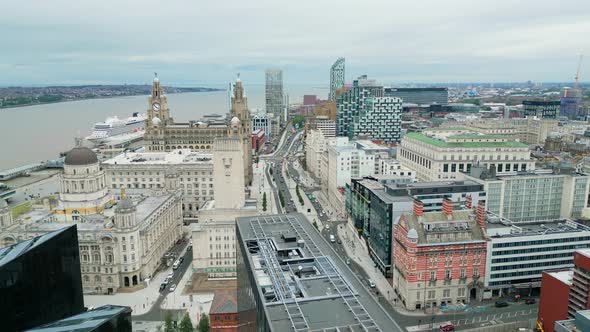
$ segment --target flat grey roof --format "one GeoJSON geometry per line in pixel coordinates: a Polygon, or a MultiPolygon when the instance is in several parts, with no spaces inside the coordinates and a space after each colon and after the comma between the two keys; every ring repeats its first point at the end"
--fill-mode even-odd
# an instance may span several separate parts
{"type": "Polygon", "coordinates": [[[403,331],[400,327],[372,296],[367,289],[334,250],[331,245],[323,238],[304,215],[297,213],[291,214],[271,215],[237,218],[236,223],[242,248],[251,248],[256,242],[256,250],[245,250],[256,282],[256,290],[263,304],[270,327],[272,331],[335,330],[339,327],[341,331],[403,331]],[[295,329],[293,325],[299,310],[306,321],[295,329]],[[277,294],[283,294],[273,298],[267,297],[271,288],[277,294]],[[299,276],[294,272],[300,265],[303,269],[299,276]],[[297,245],[299,240],[304,240],[303,248],[297,245]],[[277,266],[273,271],[273,261],[277,266]],[[279,287],[285,284],[284,291],[279,287]]]}

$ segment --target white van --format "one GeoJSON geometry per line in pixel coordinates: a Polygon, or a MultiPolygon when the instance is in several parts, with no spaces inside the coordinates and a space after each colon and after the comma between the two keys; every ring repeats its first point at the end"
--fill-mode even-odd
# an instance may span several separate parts
{"type": "Polygon", "coordinates": [[[330,242],[332,243],[336,242],[335,237],[332,233],[330,236],[330,242]]]}
{"type": "Polygon", "coordinates": [[[173,270],[179,269],[178,268],[180,264],[181,263],[177,260],[173,265],[173,270]]]}

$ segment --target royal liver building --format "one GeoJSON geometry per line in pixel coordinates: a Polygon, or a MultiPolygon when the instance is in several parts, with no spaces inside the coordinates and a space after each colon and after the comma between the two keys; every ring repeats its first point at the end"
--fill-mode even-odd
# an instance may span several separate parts
{"type": "Polygon", "coordinates": [[[146,151],[169,151],[177,149],[190,149],[194,151],[211,152],[214,140],[218,138],[234,137],[235,132],[231,127],[231,121],[236,117],[239,121],[238,136],[242,139],[244,155],[245,181],[247,185],[251,183],[252,177],[251,134],[252,133],[250,115],[247,105],[247,99],[244,95],[243,87],[239,77],[234,84],[232,100],[232,108],[229,116],[209,116],[202,120],[183,123],[174,122],[169,110],[166,96],[157,77],[153,80],[153,86],[149,99],[148,117],[146,125],[146,132],[144,138],[146,151]]]}

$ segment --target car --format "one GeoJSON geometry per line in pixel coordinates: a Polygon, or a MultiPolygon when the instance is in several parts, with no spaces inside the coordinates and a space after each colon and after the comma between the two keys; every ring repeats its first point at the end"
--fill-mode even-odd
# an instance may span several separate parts
{"type": "Polygon", "coordinates": [[[174,271],[172,271],[168,274],[167,278],[170,279],[173,277],[174,273],[174,271]]]}
{"type": "Polygon", "coordinates": [[[330,234],[330,242],[333,243],[335,242],[335,236],[332,234],[330,234]]]}
{"type": "Polygon", "coordinates": [[[337,242],[338,244],[342,244],[342,242],[338,237],[337,242]]]}
{"type": "Polygon", "coordinates": [[[375,288],[376,286],[374,282],[370,279],[367,280],[369,286],[372,288],[375,288]]]}
{"type": "Polygon", "coordinates": [[[330,229],[330,225],[328,224],[326,224],[325,227],[325,229],[330,229]]]}
{"type": "Polygon", "coordinates": [[[159,291],[162,291],[166,288],[167,284],[168,283],[161,283],[159,289],[159,291]]]}
{"type": "Polygon", "coordinates": [[[167,285],[171,279],[171,277],[166,277],[163,282],[163,284],[166,284],[167,285]]]}
{"type": "Polygon", "coordinates": [[[346,264],[349,265],[350,265],[350,260],[348,257],[346,260],[346,264]]]}
{"type": "Polygon", "coordinates": [[[499,307],[505,307],[509,306],[508,302],[504,300],[499,300],[495,302],[495,307],[501,308],[499,307]]]}
{"type": "Polygon", "coordinates": [[[182,263],[184,261],[184,257],[180,257],[179,259],[179,263],[182,263]]]}
{"type": "Polygon", "coordinates": [[[454,331],[455,331],[455,328],[453,324],[449,322],[447,323],[445,323],[439,326],[439,330],[443,332],[454,331]]]}
{"type": "Polygon", "coordinates": [[[169,289],[170,292],[173,292],[176,288],[176,284],[172,284],[169,289]]]}
{"type": "Polygon", "coordinates": [[[528,298],[525,300],[525,304],[535,304],[536,302],[537,301],[533,298],[528,298]]]}

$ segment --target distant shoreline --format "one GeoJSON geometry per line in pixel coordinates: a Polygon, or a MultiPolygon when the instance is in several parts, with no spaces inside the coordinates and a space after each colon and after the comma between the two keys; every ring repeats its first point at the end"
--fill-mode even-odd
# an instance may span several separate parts
{"type": "MultiPolygon", "coordinates": [[[[121,95],[109,96],[101,96],[81,98],[56,101],[30,103],[14,105],[10,105],[6,106],[0,105],[0,111],[4,109],[10,109],[15,108],[35,106],[53,104],[72,102],[87,100],[95,100],[106,99],[119,98],[139,96],[146,95],[143,93],[136,93],[132,94],[121,95]]],[[[207,90],[195,91],[180,91],[170,92],[166,94],[175,94],[194,93],[213,92],[217,92],[226,91],[225,89],[211,88],[201,88],[207,90]]]]}

